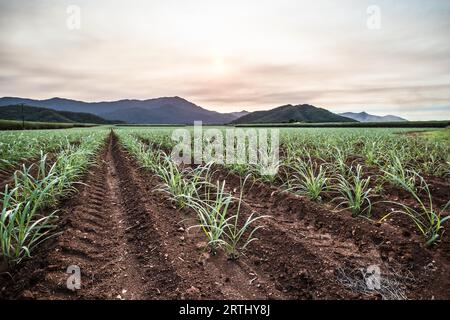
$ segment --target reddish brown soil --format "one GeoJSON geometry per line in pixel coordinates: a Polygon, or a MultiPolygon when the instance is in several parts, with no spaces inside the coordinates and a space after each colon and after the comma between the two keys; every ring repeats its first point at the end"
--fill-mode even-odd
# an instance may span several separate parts
{"type": "MultiPolygon", "coordinates": [[[[333,205],[318,204],[301,197],[286,193],[275,187],[270,187],[262,183],[257,182],[244,192],[244,199],[250,210],[273,217],[266,221],[266,229],[259,234],[260,241],[254,243],[253,247],[268,245],[275,239],[281,239],[272,249],[280,255],[267,267],[272,269],[274,263],[279,262],[285,270],[289,270],[289,264],[296,259],[295,249],[301,247],[304,255],[312,253],[308,261],[317,260],[316,264],[309,265],[304,261],[298,264],[304,268],[312,283],[317,282],[317,288],[325,288],[326,298],[331,297],[340,291],[330,285],[334,282],[327,278],[324,282],[319,276],[328,277],[341,268],[354,269],[364,268],[372,264],[380,265],[383,271],[404,274],[411,274],[413,281],[405,281],[408,298],[450,298],[450,279],[448,275],[450,269],[448,248],[434,247],[429,249],[422,246],[423,240],[415,234],[408,234],[388,224],[381,225],[362,218],[353,218],[349,212],[333,212],[333,205]]],[[[229,190],[239,190],[240,180],[238,176],[220,170],[217,178],[226,179],[229,190]]],[[[311,285],[308,292],[314,298],[320,298],[319,293],[315,295],[311,285]]],[[[441,245],[448,244],[448,234],[444,234],[441,245]]],[[[296,264],[294,263],[290,272],[294,272],[296,264]]],[[[296,281],[287,281],[292,284],[296,281]]]]}
{"type": "Polygon", "coordinates": [[[13,176],[16,170],[21,170],[24,164],[28,167],[29,166],[36,161],[34,160],[27,160],[22,163],[0,170],[0,192],[4,192],[6,185],[12,186],[11,185],[13,182],[13,176]]]}
{"type": "MultiPolygon", "coordinates": [[[[382,276],[405,275],[401,280],[407,297],[425,299],[450,297],[449,259],[445,252],[421,247],[421,239],[414,234],[407,235],[390,225],[379,225],[366,220],[353,218],[346,211],[338,214],[331,210],[331,206],[315,203],[261,183],[246,186],[242,216],[246,217],[254,211],[271,217],[261,220],[264,227],[255,234],[260,239],[252,243],[238,261],[230,261],[222,252],[212,255],[205,251],[205,238],[198,229],[189,227],[197,223],[191,210],[176,210],[164,194],[158,191],[159,180],[149,172],[142,170],[117,142],[116,136],[111,136],[107,145],[98,157],[97,165],[87,174],[85,184],[76,196],[61,205],[59,234],[38,249],[33,258],[6,274],[0,275],[0,298],[63,299],[358,299],[379,299],[381,295],[363,293],[343,285],[340,271],[347,270],[349,275],[356,270],[375,264],[382,268],[382,276]],[[70,264],[81,267],[82,288],[74,293],[66,288],[67,268],[70,264]]],[[[227,189],[235,194],[239,191],[240,181],[238,176],[220,169],[216,177],[227,180],[227,189]]]]}
{"type": "Polygon", "coordinates": [[[13,173],[14,173],[16,169],[8,169],[0,171],[0,189],[2,193],[5,189],[5,186],[11,184],[12,180],[13,173]]]}
{"type": "MultiPolygon", "coordinates": [[[[393,204],[393,202],[407,205],[415,209],[419,210],[418,204],[414,197],[404,189],[394,186],[387,182],[383,183],[383,193],[371,196],[372,204],[371,219],[378,220],[382,218],[391,211],[401,209],[399,205],[393,204]]],[[[445,206],[449,200],[450,188],[450,181],[446,178],[431,176],[424,176],[432,196],[433,205],[435,210],[439,210],[445,206]]],[[[408,238],[413,234],[419,242],[425,239],[418,239],[422,236],[409,217],[403,214],[398,213],[389,216],[384,222],[394,227],[400,231],[404,237],[408,238]]],[[[363,158],[355,155],[347,158],[347,165],[351,165],[360,164],[364,166],[364,178],[371,177],[370,187],[375,188],[378,182],[375,178],[383,174],[377,166],[366,166],[363,158]]],[[[438,252],[441,256],[450,261],[450,236],[445,233],[434,246],[433,250],[438,252]]],[[[330,209],[334,208],[340,201],[332,201],[340,195],[335,191],[329,191],[322,194],[323,203],[330,209]]],[[[284,177],[292,174],[291,170],[283,166],[279,172],[279,176],[284,177]]],[[[428,204],[428,194],[423,190],[418,193],[423,202],[428,204]]],[[[283,185],[279,178],[272,184],[282,189],[283,185]]],[[[450,214],[450,206],[442,213],[442,217],[450,214]]],[[[323,163],[322,159],[313,159],[318,163],[323,163]]]]}

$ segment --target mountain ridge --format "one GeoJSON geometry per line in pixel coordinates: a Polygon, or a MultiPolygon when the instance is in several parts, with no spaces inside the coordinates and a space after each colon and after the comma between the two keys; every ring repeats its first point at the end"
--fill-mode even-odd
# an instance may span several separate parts
{"type": "Polygon", "coordinates": [[[340,116],[329,111],[323,108],[320,108],[307,104],[296,105],[289,104],[281,106],[268,110],[260,111],[256,111],[248,114],[233,121],[234,124],[257,123],[274,123],[297,122],[357,122],[355,120],[340,116]]]}
{"type": "Polygon", "coordinates": [[[393,115],[381,116],[371,115],[364,111],[359,113],[351,112],[336,114],[325,109],[306,104],[293,105],[289,104],[281,106],[268,110],[250,112],[246,111],[223,113],[206,109],[179,96],[161,97],[142,100],[136,99],[124,99],[109,101],[87,102],[78,100],[56,97],[41,100],[16,97],[6,97],[0,98],[0,107],[23,104],[29,106],[44,108],[57,111],[92,114],[101,118],[106,121],[115,121],[119,120],[134,124],[191,124],[195,121],[202,121],[206,124],[249,123],[304,122],[349,122],[353,121],[368,122],[382,122],[407,121],[407,120],[393,115]]]}
{"type": "Polygon", "coordinates": [[[408,120],[397,116],[391,115],[379,116],[370,114],[364,111],[358,113],[354,112],[351,112],[339,113],[339,115],[356,120],[362,122],[393,122],[408,121],[408,120]]]}
{"type": "Polygon", "coordinates": [[[125,119],[130,123],[143,124],[154,124],[163,122],[169,124],[179,124],[192,123],[195,119],[208,124],[223,124],[231,122],[239,117],[239,113],[222,113],[206,109],[178,96],[173,97],[162,97],[143,100],[133,99],[124,99],[112,101],[88,102],[56,97],[41,100],[16,97],[6,97],[0,98],[0,106],[23,104],[51,109],[59,111],[81,112],[94,114],[108,120],[125,119]],[[166,105],[166,109],[161,107],[166,105]]]}

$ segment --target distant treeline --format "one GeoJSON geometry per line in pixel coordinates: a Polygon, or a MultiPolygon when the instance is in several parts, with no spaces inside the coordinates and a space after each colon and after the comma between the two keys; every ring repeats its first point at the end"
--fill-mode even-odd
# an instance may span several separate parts
{"type": "Polygon", "coordinates": [[[35,122],[25,121],[23,124],[22,121],[0,120],[0,130],[20,130],[24,129],[28,130],[49,129],[59,129],[79,127],[91,127],[96,126],[96,124],[74,123],[57,123],[35,122]]]}
{"type": "Polygon", "coordinates": [[[391,122],[363,122],[341,123],[272,123],[250,124],[237,124],[233,126],[237,127],[278,127],[289,128],[293,127],[322,128],[444,128],[450,126],[450,121],[446,120],[447,121],[413,121],[391,122]]]}

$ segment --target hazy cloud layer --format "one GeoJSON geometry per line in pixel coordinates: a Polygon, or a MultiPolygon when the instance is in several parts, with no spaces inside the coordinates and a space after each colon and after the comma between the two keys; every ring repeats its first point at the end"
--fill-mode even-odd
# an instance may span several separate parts
{"type": "Polygon", "coordinates": [[[46,98],[57,96],[90,101],[179,95],[205,107],[220,111],[257,110],[289,103],[310,103],[337,112],[365,110],[377,114],[396,114],[412,119],[450,119],[450,1],[377,1],[354,0],[336,1],[199,0],[179,1],[172,0],[132,1],[52,1],[0,0],[0,96],[17,96],[35,98],[46,98]],[[68,5],[77,5],[81,10],[81,30],[71,30],[65,25],[70,15],[66,12],[68,5]],[[368,5],[378,5],[381,15],[380,30],[371,30],[366,26],[368,5]]]}

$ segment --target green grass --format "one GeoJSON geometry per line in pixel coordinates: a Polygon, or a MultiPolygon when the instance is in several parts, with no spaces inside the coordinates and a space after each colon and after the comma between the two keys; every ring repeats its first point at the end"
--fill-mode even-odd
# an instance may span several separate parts
{"type": "Polygon", "coordinates": [[[94,128],[77,128],[53,130],[33,130],[5,131],[0,133],[0,170],[12,167],[21,161],[29,161],[38,157],[42,153],[52,153],[69,144],[82,141],[85,137],[98,132],[107,132],[106,127],[96,127],[94,128]]]}
{"type": "MultiPolygon", "coordinates": [[[[385,178],[382,182],[401,187],[410,192],[418,205],[413,208],[398,202],[396,212],[407,215],[423,235],[426,244],[437,243],[443,231],[447,217],[444,208],[437,209],[431,204],[432,199],[423,176],[450,177],[449,129],[387,128],[348,128],[282,127],[280,131],[280,144],[283,156],[277,164],[286,168],[294,168],[299,159],[310,159],[310,163],[305,163],[297,168],[296,176],[291,172],[287,179],[293,180],[298,192],[314,200],[319,200],[324,191],[336,191],[340,206],[351,212],[355,216],[370,216],[373,192],[370,188],[370,183],[385,178]]],[[[85,170],[91,157],[108,133],[105,127],[90,128],[67,128],[59,130],[29,130],[3,131],[0,135],[0,170],[16,165],[23,160],[41,157],[31,170],[28,165],[16,174],[15,183],[5,190],[0,200],[3,204],[0,219],[0,235],[2,250],[0,265],[4,259],[9,264],[15,264],[30,256],[35,248],[50,235],[58,215],[52,208],[58,203],[58,197],[69,195],[85,170]],[[53,169],[45,165],[45,153],[57,154],[57,161],[53,169]],[[39,167],[37,177],[29,173],[39,167]]],[[[260,217],[256,215],[242,216],[241,211],[244,185],[250,175],[257,177],[255,165],[230,166],[241,176],[242,181],[240,198],[233,197],[225,191],[226,183],[222,181],[209,181],[209,169],[192,169],[178,166],[160,151],[171,150],[175,142],[171,140],[172,130],[178,126],[158,126],[138,127],[116,126],[114,130],[125,147],[141,165],[161,176],[162,188],[180,208],[190,207],[196,216],[198,226],[204,232],[212,251],[224,250],[231,259],[236,259],[250,242],[254,241],[260,217]]],[[[276,175],[268,178],[258,178],[269,184],[276,182],[276,175]]],[[[225,126],[214,126],[221,130],[232,128],[225,126]]]]}
{"type": "Polygon", "coordinates": [[[303,196],[306,196],[312,200],[315,201],[321,200],[322,193],[326,191],[328,182],[326,165],[316,163],[310,157],[306,160],[299,159],[298,162],[291,167],[293,173],[290,179],[287,181],[288,185],[288,191],[290,191],[303,196]]]}
{"type": "Polygon", "coordinates": [[[450,120],[445,120],[443,121],[417,121],[395,122],[345,122],[323,123],[309,123],[305,122],[291,123],[272,123],[250,124],[237,124],[233,126],[240,127],[282,127],[289,128],[287,127],[300,128],[444,128],[450,125],[450,120]]]}
{"type": "Polygon", "coordinates": [[[62,198],[66,197],[76,190],[75,185],[81,178],[82,173],[86,171],[95,153],[103,142],[107,132],[98,130],[93,132],[85,132],[85,134],[76,145],[64,144],[56,155],[54,163],[49,163],[47,155],[41,152],[40,160],[28,166],[23,165],[21,170],[17,170],[13,175],[13,184],[5,186],[5,190],[0,195],[0,200],[2,207],[0,214],[0,267],[4,268],[5,264],[9,269],[32,255],[33,250],[52,235],[51,231],[55,228],[55,223],[57,219],[56,213],[53,209],[62,198]]]}
{"type": "Polygon", "coordinates": [[[341,196],[334,199],[342,202],[336,207],[343,207],[351,211],[353,216],[355,217],[363,215],[370,217],[372,207],[370,182],[371,177],[363,178],[362,170],[362,166],[358,165],[355,168],[351,167],[348,172],[348,176],[338,175],[338,181],[335,187],[341,196]]]}
{"type": "Polygon", "coordinates": [[[427,131],[417,132],[416,134],[419,136],[432,140],[437,141],[441,141],[445,142],[450,143],[450,128],[445,128],[447,129],[437,130],[427,131]]]}

